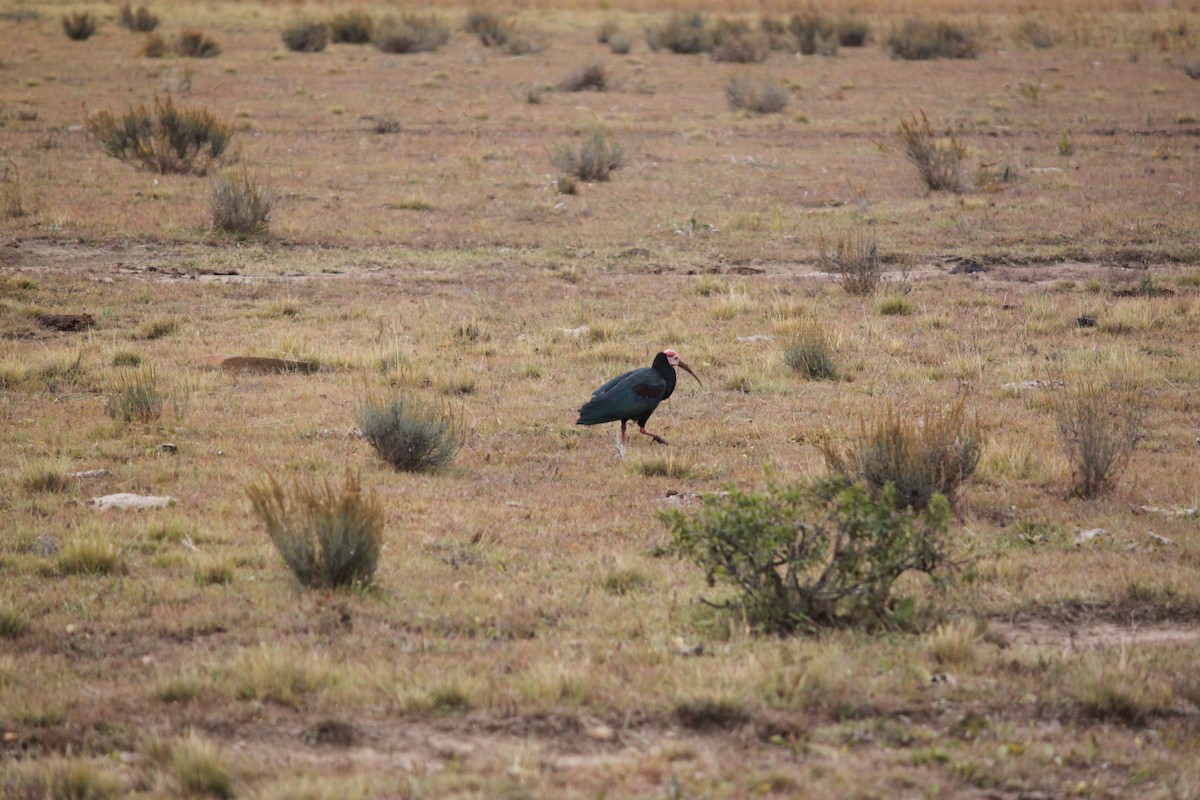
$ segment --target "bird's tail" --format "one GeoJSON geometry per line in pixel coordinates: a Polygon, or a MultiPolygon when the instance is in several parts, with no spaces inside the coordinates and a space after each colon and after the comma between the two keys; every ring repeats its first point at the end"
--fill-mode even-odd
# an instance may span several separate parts
{"type": "Polygon", "coordinates": [[[578,409],[579,417],[576,423],[578,425],[593,425],[611,421],[611,419],[605,417],[601,404],[594,401],[590,401],[578,409]]]}

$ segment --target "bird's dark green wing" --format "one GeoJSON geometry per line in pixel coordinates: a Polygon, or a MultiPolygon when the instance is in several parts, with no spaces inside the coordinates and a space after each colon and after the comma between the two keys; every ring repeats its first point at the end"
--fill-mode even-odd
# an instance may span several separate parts
{"type": "Polygon", "coordinates": [[[587,425],[641,418],[652,412],[662,400],[667,388],[667,380],[652,367],[628,372],[601,387],[603,391],[597,391],[589,402],[580,408],[577,423],[587,425]]]}

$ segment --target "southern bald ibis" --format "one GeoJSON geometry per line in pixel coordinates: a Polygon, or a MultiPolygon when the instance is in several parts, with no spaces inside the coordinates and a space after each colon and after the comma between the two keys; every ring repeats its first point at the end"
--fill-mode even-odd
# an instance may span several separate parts
{"type": "Polygon", "coordinates": [[[624,458],[626,441],[626,426],[629,420],[637,420],[640,432],[660,444],[669,444],[660,436],[645,429],[645,425],[659,404],[671,396],[677,383],[675,366],[685,370],[702,386],[700,380],[689,366],[681,360],[675,351],[668,349],[656,354],[651,367],[632,370],[610,380],[593,392],[592,398],[579,409],[579,418],[576,424],[591,425],[620,421],[621,425],[618,451],[624,458]]]}

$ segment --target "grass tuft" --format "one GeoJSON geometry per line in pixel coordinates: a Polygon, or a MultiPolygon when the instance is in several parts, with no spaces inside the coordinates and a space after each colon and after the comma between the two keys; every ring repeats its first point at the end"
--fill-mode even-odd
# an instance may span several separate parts
{"type": "Polygon", "coordinates": [[[729,107],[733,110],[744,110],[759,114],[779,113],[786,107],[788,100],[787,90],[778,80],[737,77],[732,79],[726,84],[725,93],[729,107]]]}
{"type": "Polygon", "coordinates": [[[197,560],[193,570],[193,578],[196,584],[203,586],[208,585],[227,585],[233,582],[235,571],[234,565],[226,559],[209,556],[203,556],[197,560]]]}
{"type": "Polygon", "coordinates": [[[106,533],[97,530],[90,533],[78,534],[65,543],[58,557],[57,565],[59,573],[65,575],[101,575],[122,574],[127,571],[123,553],[106,533]]]}
{"type": "Polygon", "coordinates": [[[830,250],[823,235],[819,237],[819,263],[821,270],[835,276],[838,283],[847,293],[857,296],[872,296],[883,281],[883,265],[879,256],[874,232],[867,234],[840,234],[830,250]]]}
{"type": "Polygon", "coordinates": [[[822,327],[810,321],[803,321],[794,337],[783,349],[783,359],[785,364],[809,380],[831,380],[837,377],[837,372],[833,347],[829,336],[822,327]]]}
{"type": "Polygon", "coordinates": [[[73,12],[63,16],[61,20],[63,29],[68,38],[75,41],[84,41],[91,37],[98,28],[99,22],[96,16],[88,12],[73,12]]]}
{"type": "Polygon", "coordinates": [[[1154,678],[1150,672],[1132,659],[1126,648],[1122,647],[1117,654],[1097,650],[1084,653],[1068,672],[1065,679],[1065,688],[1068,695],[1073,698],[1082,712],[1091,717],[1139,725],[1153,716],[1171,712],[1170,689],[1154,678]]]}
{"type": "Polygon", "coordinates": [[[676,460],[673,456],[652,458],[631,462],[629,468],[632,474],[643,477],[664,477],[676,479],[688,479],[694,476],[694,470],[687,464],[676,460]]]}
{"type": "Polygon", "coordinates": [[[265,233],[269,226],[271,212],[278,197],[272,188],[260,184],[244,164],[239,168],[230,169],[213,176],[211,181],[210,210],[214,229],[239,236],[249,236],[265,233]]]}
{"type": "Polygon", "coordinates": [[[705,16],[698,13],[673,13],[665,22],[654,28],[646,27],[646,41],[649,48],[653,51],[665,49],[673,53],[682,54],[702,53],[711,51],[714,45],[714,38],[705,16]]]}
{"type": "Polygon", "coordinates": [[[961,173],[962,163],[967,153],[966,147],[952,134],[943,139],[936,136],[926,116],[922,110],[919,121],[915,113],[899,124],[899,136],[908,160],[916,166],[923,181],[929,189],[936,191],[963,192],[965,187],[961,173]]]}
{"type": "Polygon", "coordinates": [[[432,14],[405,13],[398,18],[385,18],[377,28],[374,37],[377,48],[382,52],[399,54],[425,52],[433,52],[446,43],[450,37],[450,28],[439,16],[432,14]]]}
{"type": "Polygon", "coordinates": [[[172,45],[172,49],[179,57],[202,58],[212,58],[220,54],[222,50],[219,44],[213,39],[197,29],[186,28],[178,36],[172,45]]]}
{"type": "Polygon", "coordinates": [[[119,12],[119,21],[122,27],[133,32],[149,33],[154,31],[158,26],[160,19],[144,6],[140,6],[136,10],[132,9],[130,3],[126,2],[122,6],[119,12]]]}
{"type": "Polygon", "coordinates": [[[1086,381],[1064,394],[1056,410],[1060,441],[1071,466],[1073,495],[1085,499],[1096,497],[1107,492],[1128,464],[1133,453],[1144,437],[1145,401],[1140,391],[1127,389],[1114,384],[1086,381]]]}
{"type": "Polygon", "coordinates": [[[625,568],[611,571],[603,576],[599,582],[600,587],[606,592],[613,595],[620,596],[631,594],[644,588],[650,584],[650,579],[643,571],[635,568],[625,568]]]}
{"type": "Polygon", "coordinates": [[[120,371],[113,381],[105,407],[109,417],[122,422],[151,422],[161,417],[164,405],[164,397],[158,385],[157,373],[154,367],[143,367],[137,369],[120,371]]]}
{"type": "Polygon", "coordinates": [[[329,38],[329,30],[326,24],[313,19],[304,18],[291,21],[283,30],[281,35],[284,43],[288,49],[295,52],[313,53],[325,51],[329,38]]]}
{"type": "Polygon", "coordinates": [[[307,587],[365,586],[371,582],[378,564],[385,518],[383,508],[374,493],[363,490],[359,476],[347,471],[344,482],[339,488],[326,479],[319,481],[296,481],[288,494],[271,475],[248,485],[246,491],[255,513],[266,528],[271,540],[300,584],[307,587]]]}
{"type": "Polygon", "coordinates": [[[232,128],[205,109],[178,109],[169,94],[165,99],[156,99],[152,110],[143,105],[131,108],[118,117],[107,111],[96,112],[87,119],[87,130],[108,155],[135,164],[139,164],[160,174],[176,173],[204,175],[223,155],[232,136],[232,128]]]}
{"type": "Polygon", "coordinates": [[[222,761],[217,746],[191,733],[187,738],[181,739],[171,749],[171,767],[186,796],[193,796],[223,798],[234,798],[233,776],[222,761]]]}
{"type": "Polygon", "coordinates": [[[563,91],[576,92],[590,89],[602,92],[608,88],[608,80],[604,65],[598,62],[593,62],[573,72],[559,83],[558,88],[563,91]]]}
{"type": "Polygon", "coordinates": [[[945,21],[931,21],[923,19],[908,19],[888,37],[887,45],[892,55],[905,60],[924,60],[936,58],[964,59],[977,57],[979,48],[977,35],[961,26],[945,21]]]}
{"type": "Polygon", "coordinates": [[[336,682],[336,675],[324,660],[310,653],[301,653],[264,645],[255,650],[246,651],[232,666],[237,686],[235,693],[239,699],[266,702],[293,708],[298,707],[305,697],[336,682]]]}
{"type": "Polygon", "coordinates": [[[0,611],[0,638],[8,640],[14,640],[21,637],[28,630],[29,624],[25,616],[15,608],[3,607],[0,611]]]}
{"type": "Polygon", "coordinates": [[[63,493],[69,491],[73,483],[72,478],[61,470],[55,468],[43,466],[35,466],[26,469],[21,473],[20,484],[25,491],[32,493],[63,493]]]}
{"type": "Polygon", "coordinates": [[[114,800],[127,795],[128,788],[122,780],[108,772],[94,761],[65,756],[52,756],[43,759],[25,762],[12,760],[0,776],[0,796],[14,800],[114,800]]]}
{"type": "Polygon", "coordinates": [[[463,443],[463,432],[459,423],[442,410],[427,405],[408,395],[388,397],[372,394],[361,402],[356,413],[356,420],[364,436],[383,460],[398,470],[415,472],[434,471],[450,464],[463,443]]]}
{"type": "Polygon", "coordinates": [[[588,182],[607,181],[612,173],[625,165],[624,148],[600,129],[594,129],[585,137],[578,150],[566,143],[560,144],[551,156],[551,165],[562,173],[588,182]]]}
{"type": "Polygon", "coordinates": [[[356,44],[360,45],[369,43],[372,38],[374,24],[370,15],[365,12],[357,10],[352,10],[334,14],[328,21],[331,42],[335,43],[356,44]]]}

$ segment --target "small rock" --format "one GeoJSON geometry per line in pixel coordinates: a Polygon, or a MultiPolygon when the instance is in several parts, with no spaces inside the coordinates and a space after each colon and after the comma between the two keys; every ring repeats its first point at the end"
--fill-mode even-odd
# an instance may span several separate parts
{"type": "Polygon", "coordinates": [[[46,328],[62,332],[77,332],[87,330],[95,326],[95,320],[91,314],[83,313],[79,314],[65,314],[43,315],[38,318],[39,323],[46,328]]]}
{"type": "Polygon", "coordinates": [[[1167,537],[1152,532],[1148,532],[1147,535],[1150,539],[1156,543],[1164,545],[1169,545],[1173,544],[1172,540],[1167,537]]]}
{"type": "Polygon", "coordinates": [[[1047,388],[1062,388],[1065,384],[1061,381],[1026,380],[1018,382],[1012,382],[1003,384],[1002,388],[1006,390],[1027,390],[1047,388]]]}
{"type": "Polygon", "coordinates": [[[703,642],[698,642],[689,646],[682,637],[675,636],[672,641],[673,648],[676,653],[685,657],[697,657],[704,654],[704,646],[703,642]]]}
{"type": "Polygon", "coordinates": [[[585,324],[575,328],[562,328],[561,330],[565,335],[577,338],[586,335],[590,329],[589,325],[585,324]]]}
{"type": "Polygon", "coordinates": [[[70,477],[77,479],[96,479],[110,477],[111,473],[106,469],[95,469],[91,470],[86,470],[74,473],[70,473],[70,477]]]}
{"type": "Polygon", "coordinates": [[[178,451],[178,446],[173,443],[165,442],[160,445],[160,449],[163,453],[172,454],[176,454],[178,451]]]}
{"type": "Polygon", "coordinates": [[[615,731],[612,727],[602,723],[596,723],[585,728],[585,732],[588,737],[600,742],[610,742],[615,740],[617,736],[615,731]]]}
{"type": "Polygon", "coordinates": [[[753,343],[761,341],[771,341],[775,338],[769,335],[757,334],[741,337],[737,337],[736,341],[740,343],[753,343]]]}
{"type": "Polygon", "coordinates": [[[287,359],[245,356],[227,356],[219,355],[210,357],[206,362],[208,366],[215,367],[227,372],[244,372],[254,374],[271,374],[290,373],[311,374],[317,372],[321,368],[317,362],[287,359]]]}
{"type": "Polygon", "coordinates": [[[1177,507],[1171,508],[1148,505],[1136,505],[1131,507],[1131,511],[1136,515],[1141,514],[1156,514],[1167,516],[1190,518],[1194,518],[1200,513],[1200,509],[1177,507]]]}
{"type": "Polygon", "coordinates": [[[119,493],[100,497],[92,497],[92,503],[96,508],[104,510],[109,509],[136,510],[167,507],[176,504],[178,499],[168,496],[143,496],[131,493],[119,493]]]}
{"type": "Polygon", "coordinates": [[[1027,170],[1033,174],[1058,173],[1063,173],[1063,168],[1059,167],[1034,167],[1027,170]]]}
{"type": "Polygon", "coordinates": [[[1097,537],[1110,535],[1107,529],[1099,528],[1083,531],[1079,531],[1075,537],[1074,544],[1079,546],[1097,537]]]}
{"type": "Polygon", "coordinates": [[[957,688],[959,684],[958,680],[950,673],[943,672],[932,675],[929,681],[933,684],[944,684],[951,688],[957,688]]]}

